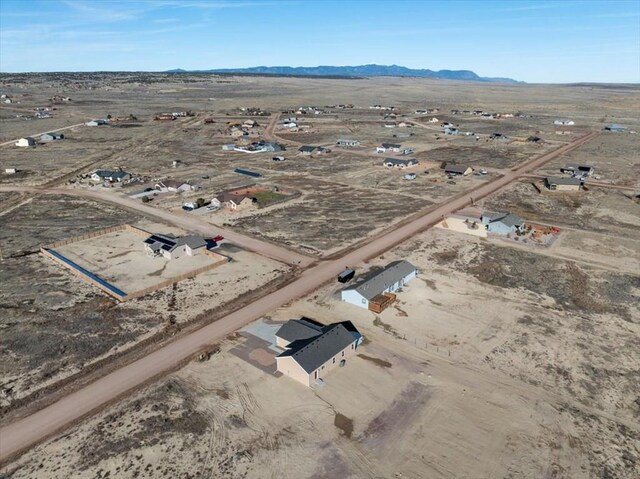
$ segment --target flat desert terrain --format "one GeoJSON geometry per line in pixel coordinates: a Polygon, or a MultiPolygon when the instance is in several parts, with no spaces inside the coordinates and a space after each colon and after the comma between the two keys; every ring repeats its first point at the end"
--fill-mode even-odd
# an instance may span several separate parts
{"type": "MultiPolygon", "coordinates": [[[[0,145],[0,348],[4,357],[0,385],[3,426],[111,368],[123,364],[288,283],[308,266],[274,260],[262,250],[224,241],[218,251],[234,261],[130,302],[119,303],[39,254],[39,248],[52,242],[126,223],[154,232],[197,233],[176,225],[176,218],[190,218],[197,227],[221,228],[264,245],[281,247],[312,263],[336,258],[454,199],[467,198],[470,207],[458,213],[476,218],[485,211],[510,212],[538,228],[554,228],[554,234],[536,242],[517,235],[480,237],[446,228],[429,228],[355,267],[357,278],[398,259],[415,265],[419,276],[397,292],[397,302],[379,314],[340,301],[341,285],[332,281],[211,344],[209,351],[23,453],[2,466],[2,477],[13,478],[420,478],[635,478],[640,476],[640,142],[640,89],[632,85],[505,85],[402,78],[337,79],[147,74],[45,74],[41,75],[0,75],[0,90],[17,100],[0,106],[0,143],[66,126],[65,139],[28,148],[0,145]],[[276,372],[274,336],[281,323],[304,315],[324,323],[351,320],[366,338],[354,357],[326,377],[323,385],[308,388],[276,372]],[[474,199],[474,190],[590,132],[600,132],[590,141],[546,163],[485,198],[474,199]],[[579,192],[550,192],[540,187],[542,179],[573,163],[595,168],[579,192]],[[250,208],[181,210],[183,204],[244,190],[261,192],[250,208]],[[104,198],[123,198],[141,205],[141,195],[167,179],[191,184],[189,192],[151,192],[150,211],[104,198]],[[249,154],[221,149],[224,144],[243,146],[260,140],[282,144],[284,151],[249,154]],[[97,168],[129,172],[132,182],[97,184],[88,177],[97,168]],[[17,119],[42,106],[56,106],[50,119],[17,119]],[[384,168],[386,158],[419,160],[411,169],[384,168]],[[132,118],[92,129],[83,122],[108,116],[132,118]],[[444,174],[445,162],[474,169],[467,177],[444,174]],[[375,153],[381,143],[397,143],[414,151],[375,153]],[[327,154],[301,155],[302,144],[330,148],[327,154]],[[160,112],[190,112],[174,121],[153,121],[160,112]],[[234,125],[250,119],[258,125],[233,137],[234,125]],[[552,123],[558,118],[573,118],[575,126],[559,129],[552,123]],[[609,122],[627,126],[622,134],[602,131],[609,122]],[[359,139],[356,148],[338,148],[337,139],[359,139]],[[459,135],[444,135],[443,122],[456,124],[459,135]],[[503,114],[499,119],[470,114],[475,109],[503,114]],[[300,128],[291,132],[282,121],[294,117],[300,128]],[[53,94],[72,97],[68,103],[50,103],[53,94]],[[238,175],[236,168],[250,170],[260,176],[238,175]],[[437,108],[433,115],[415,113],[423,108],[437,108]],[[377,104],[395,107],[393,111],[369,108],[377,104]]],[[[139,289],[196,266],[197,258],[167,267],[145,256],[135,237],[118,233],[102,244],[93,240],[65,246],[65,254],[126,288],[139,289]]]]}

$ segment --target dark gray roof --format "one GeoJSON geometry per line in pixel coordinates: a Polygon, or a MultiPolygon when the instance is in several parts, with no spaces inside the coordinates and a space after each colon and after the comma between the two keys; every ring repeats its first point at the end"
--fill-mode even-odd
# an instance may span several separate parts
{"type": "Polygon", "coordinates": [[[379,273],[369,279],[344,289],[347,290],[356,290],[362,296],[369,300],[380,294],[389,287],[416,270],[415,266],[405,260],[401,260],[390,263],[379,273]]]}
{"type": "Polygon", "coordinates": [[[286,323],[277,331],[276,336],[290,342],[312,338],[322,334],[323,325],[309,318],[302,317],[304,318],[291,320],[286,323]]]}
{"type": "Polygon", "coordinates": [[[207,242],[202,237],[193,235],[178,237],[172,234],[163,234],[155,233],[145,240],[145,242],[151,249],[155,251],[161,248],[167,251],[172,251],[179,246],[186,245],[193,249],[195,249],[207,246],[207,242]]]}
{"type": "Polygon", "coordinates": [[[564,185],[580,185],[582,182],[579,178],[575,178],[571,177],[567,178],[561,177],[548,177],[544,180],[549,184],[564,185]]]}
{"type": "Polygon", "coordinates": [[[93,173],[95,174],[102,178],[123,178],[128,175],[128,173],[121,171],[99,170],[97,170],[93,173]]]}
{"type": "Polygon", "coordinates": [[[500,222],[504,224],[509,227],[518,226],[522,225],[524,222],[516,215],[509,213],[497,213],[485,212],[481,217],[486,218],[488,223],[500,222]]]}
{"type": "Polygon", "coordinates": [[[452,172],[462,174],[466,173],[465,172],[469,167],[465,165],[456,165],[448,163],[445,166],[445,172],[452,172]]]}
{"type": "Polygon", "coordinates": [[[304,145],[305,146],[301,146],[298,151],[303,152],[312,152],[314,151],[316,147],[312,146],[304,145]]]}
{"type": "Polygon", "coordinates": [[[384,143],[383,142],[381,146],[386,149],[401,148],[401,144],[384,143]]]}
{"type": "Polygon", "coordinates": [[[300,340],[294,342],[290,344],[290,349],[280,354],[278,357],[292,357],[307,373],[311,373],[316,370],[334,356],[356,341],[360,336],[358,332],[351,332],[341,323],[325,326],[322,334],[313,338],[300,340]]]}

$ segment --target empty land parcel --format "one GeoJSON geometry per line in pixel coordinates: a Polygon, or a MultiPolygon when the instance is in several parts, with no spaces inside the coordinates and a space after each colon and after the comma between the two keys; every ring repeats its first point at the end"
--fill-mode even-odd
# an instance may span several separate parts
{"type": "MultiPolygon", "coordinates": [[[[256,367],[267,350],[245,335],[230,335],[208,362],[194,363],[73,429],[72,434],[50,440],[6,467],[13,477],[179,476],[262,477],[265,470],[281,477],[488,477],[633,477],[638,474],[638,366],[637,257],[638,202],[631,192],[591,188],[577,194],[541,194],[528,182],[514,184],[478,206],[520,214],[521,218],[560,226],[560,239],[548,248],[428,231],[358,268],[358,272],[402,258],[416,264],[421,275],[398,293],[398,303],[378,315],[341,302],[333,284],[266,317],[281,322],[304,314],[327,323],[351,318],[368,340],[353,360],[327,377],[324,387],[312,390],[256,367]]],[[[633,112],[640,104],[638,90],[565,87],[475,85],[395,78],[339,80],[143,75],[94,75],[73,79],[95,89],[69,92],[74,100],[60,108],[59,116],[69,119],[135,113],[142,127],[91,131],[97,151],[122,145],[101,167],[120,167],[149,179],[135,185],[105,189],[113,194],[139,191],[166,176],[198,182],[201,190],[151,201],[156,208],[176,208],[182,200],[254,183],[299,191],[299,198],[241,213],[208,212],[205,218],[296,248],[309,247],[323,254],[334,252],[416,212],[465,192],[521,162],[611,121],[639,128],[633,112]],[[218,126],[234,120],[239,106],[254,105],[277,113],[310,104],[326,105],[353,102],[357,107],[305,119],[316,133],[276,134],[288,140],[285,162],[273,162],[271,153],[249,154],[222,152],[222,145],[235,141],[218,126]],[[413,113],[426,103],[440,108],[437,118],[479,135],[443,136],[439,125],[386,128],[381,112],[367,108],[374,103],[392,104],[404,119],[427,122],[413,113]],[[405,182],[402,172],[380,166],[385,155],[373,153],[379,142],[397,142],[415,150],[417,179],[405,182]],[[489,175],[448,178],[439,167],[443,161],[489,169],[489,175]],[[449,110],[523,111],[524,118],[485,119],[449,110]],[[196,110],[198,116],[164,123],[149,120],[158,111],[196,110]],[[326,155],[306,157],[297,154],[297,145],[322,143],[334,150],[326,155]],[[574,116],[578,126],[570,135],[556,135],[553,119],[574,116]],[[362,146],[351,151],[332,146],[338,138],[358,138],[362,146]],[[248,181],[232,172],[238,166],[261,172],[264,177],[248,181]],[[543,147],[520,140],[532,134],[544,139],[543,147]],[[485,137],[497,131],[512,138],[500,143],[485,137]],[[199,123],[205,115],[215,117],[213,126],[199,123]],[[395,134],[414,133],[398,140],[395,134]]],[[[121,223],[123,218],[151,232],[167,229],[115,209],[76,200],[39,196],[0,218],[9,220],[3,238],[3,311],[8,311],[2,344],[12,361],[3,372],[4,398],[9,403],[78,368],[159,330],[169,329],[256,286],[254,275],[265,283],[288,273],[282,265],[227,246],[238,273],[218,267],[204,284],[204,275],[130,303],[117,304],[36,254],[26,254],[51,241],[121,223]]],[[[606,135],[547,166],[549,174],[564,163],[594,164],[604,177],[637,183],[637,134],[606,135]]],[[[4,135],[21,136],[38,121],[17,121],[0,105],[4,135]]],[[[38,77],[10,84],[14,95],[37,89],[38,77]]],[[[40,173],[28,178],[2,173],[3,183],[30,184],[40,173]]],[[[46,99],[37,93],[16,108],[32,108],[46,99]]],[[[2,195],[3,211],[26,199],[2,195]]],[[[44,172],[35,161],[30,167],[27,155],[19,167],[44,172]]],[[[51,157],[51,175],[64,174],[51,157]]]]}

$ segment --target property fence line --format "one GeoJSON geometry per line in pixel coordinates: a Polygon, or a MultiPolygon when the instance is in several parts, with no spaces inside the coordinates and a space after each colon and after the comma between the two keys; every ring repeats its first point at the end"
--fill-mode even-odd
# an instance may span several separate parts
{"type": "Polygon", "coordinates": [[[231,258],[208,251],[204,254],[218,259],[214,263],[189,271],[180,275],[169,278],[159,283],[153,285],[127,294],[122,301],[126,301],[144,296],[147,294],[174,284],[187,279],[192,278],[198,275],[216,268],[225,263],[229,262],[231,258]]]}
{"type": "Polygon", "coordinates": [[[206,249],[203,254],[213,259],[213,263],[192,270],[177,276],[172,277],[148,287],[129,293],[123,291],[62,255],[53,249],[63,246],[116,232],[127,231],[145,239],[152,234],[144,230],[128,224],[123,224],[76,236],[52,243],[39,249],[42,254],[63,266],[74,274],[118,300],[122,302],[141,297],[145,295],[216,268],[226,262],[230,262],[233,258],[206,249]]]}
{"type": "Polygon", "coordinates": [[[94,274],[83,268],[61,254],[53,250],[53,249],[41,247],[40,252],[44,255],[67,269],[77,276],[111,296],[122,302],[126,300],[127,294],[118,288],[94,274]]]}

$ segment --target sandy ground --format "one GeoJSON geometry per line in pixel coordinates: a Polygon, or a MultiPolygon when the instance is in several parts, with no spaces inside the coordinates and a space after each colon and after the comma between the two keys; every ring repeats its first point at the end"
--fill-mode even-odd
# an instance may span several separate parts
{"type": "Polygon", "coordinates": [[[490,256],[499,254],[505,268],[515,270],[520,264],[543,263],[545,256],[508,247],[504,243],[432,229],[370,263],[368,267],[404,257],[418,266],[421,273],[398,294],[398,303],[378,315],[339,301],[337,285],[331,285],[265,319],[279,321],[306,315],[328,323],[345,317],[355,322],[367,339],[356,357],[345,368],[332,372],[321,389],[310,390],[287,378],[274,376],[269,347],[242,334],[230,336],[219,345],[220,352],[204,363],[195,363],[74,429],[61,438],[35,448],[10,468],[14,477],[103,477],[107,474],[128,477],[316,477],[495,477],[633,477],[640,472],[637,391],[640,384],[638,344],[640,317],[633,305],[638,289],[638,278],[575,265],[588,273],[588,288],[604,281],[627,285],[626,291],[598,292],[593,299],[605,305],[614,303],[625,311],[582,303],[569,283],[567,297],[561,296],[572,275],[563,276],[570,262],[553,273],[560,281],[546,286],[535,269],[522,269],[523,279],[514,283],[508,276],[499,281],[483,274],[490,256]]]}
{"type": "MultiPolygon", "coordinates": [[[[90,271],[127,293],[131,293],[141,289],[153,286],[161,282],[187,273],[202,267],[215,264],[217,259],[205,254],[198,254],[194,256],[186,256],[173,260],[167,260],[162,257],[151,257],[144,252],[143,238],[130,231],[121,231],[90,239],[73,243],[54,249],[80,266],[90,271]]],[[[186,235],[184,231],[178,232],[163,225],[154,225],[150,231],[154,233],[182,235],[186,235]]]]}

